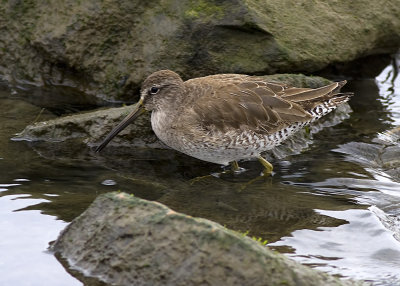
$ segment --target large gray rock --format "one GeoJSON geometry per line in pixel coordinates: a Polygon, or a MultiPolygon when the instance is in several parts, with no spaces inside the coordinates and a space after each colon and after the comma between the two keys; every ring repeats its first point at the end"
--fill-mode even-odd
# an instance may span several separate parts
{"type": "Polygon", "coordinates": [[[342,281],[336,278],[294,262],[251,239],[240,234],[230,231],[218,224],[204,219],[195,218],[178,213],[159,203],[139,199],[124,193],[110,193],[98,197],[90,207],[64,230],[52,247],[55,252],[68,260],[71,267],[78,269],[87,275],[94,276],[113,285],[270,285],[325,285],[356,285],[351,281],[342,281]]]}
{"type": "Polygon", "coordinates": [[[166,68],[174,70],[182,75],[184,79],[216,73],[270,74],[280,72],[315,72],[333,64],[339,64],[367,56],[394,53],[400,45],[400,5],[395,1],[305,1],[301,2],[291,1],[242,0],[228,1],[203,0],[199,1],[133,1],[129,0],[107,1],[92,0],[84,1],[28,1],[8,0],[0,3],[0,75],[10,82],[24,83],[66,85],[113,100],[122,94],[129,98],[149,73],[166,68]]]}

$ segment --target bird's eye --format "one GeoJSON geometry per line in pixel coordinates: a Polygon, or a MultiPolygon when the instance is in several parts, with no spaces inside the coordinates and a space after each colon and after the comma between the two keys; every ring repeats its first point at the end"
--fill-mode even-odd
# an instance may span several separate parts
{"type": "Polygon", "coordinates": [[[160,89],[158,87],[154,86],[150,88],[150,94],[154,95],[158,93],[160,89]]]}

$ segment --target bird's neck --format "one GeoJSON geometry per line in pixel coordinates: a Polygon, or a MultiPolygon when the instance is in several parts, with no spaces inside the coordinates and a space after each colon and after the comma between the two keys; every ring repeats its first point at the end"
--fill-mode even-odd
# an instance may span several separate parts
{"type": "Polygon", "coordinates": [[[176,113],[174,114],[172,110],[168,108],[164,108],[166,109],[157,109],[152,111],[151,118],[151,122],[152,128],[157,137],[166,144],[169,145],[168,143],[172,134],[174,127],[176,123],[176,113]]]}
{"type": "Polygon", "coordinates": [[[166,95],[159,99],[155,104],[155,108],[153,109],[151,119],[152,127],[157,136],[162,140],[161,133],[165,135],[165,133],[171,130],[176,126],[177,122],[178,115],[182,114],[184,108],[188,106],[186,103],[189,98],[186,95],[186,90],[184,86],[180,86],[174,90],[172,90],[166,95]]]}

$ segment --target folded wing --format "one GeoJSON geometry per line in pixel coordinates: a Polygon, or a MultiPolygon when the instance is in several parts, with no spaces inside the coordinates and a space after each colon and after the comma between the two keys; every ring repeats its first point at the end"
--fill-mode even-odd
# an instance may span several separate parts
{"type": "Polygon", "coordinates": [[[193,105],[192,114],[196,117],[202,128],[210,131],[217,130],[225,132],[231,129],[251,130],[260,133],[273,133],[280,129],[297,122],[306,122],[311,120],[312,116],[307,110],[313,107],[325,96],[333,91],[337,87],[337,83],[318,89],[298,88],[288,87],[286,84],[266,82],[258,80],[252,80],[250,76],[247,80],[239,82],[228,82],[224,85],[218,85],[207,89],[209,92],[196,100],[193,105]]]}

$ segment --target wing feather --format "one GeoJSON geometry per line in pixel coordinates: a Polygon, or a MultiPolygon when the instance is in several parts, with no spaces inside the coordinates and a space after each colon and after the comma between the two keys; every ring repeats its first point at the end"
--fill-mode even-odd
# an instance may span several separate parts
{"type": "Polygon", "coordinates": [[[341,83],[335,83],[316,89],[290,87],[282,83],[268,82],[262,81],[260,77],[256,77],[233,75],[221,75],[217,76],[211,76],[199,79],[197,82],[193,79],[187,82],[190,85],[203,86],[204,94],[202,94],[195,99],[190,109],[191,115],[195,117],[195,122],[198,122],[205,130],[212,131],[220,131],[225,132],[234,129],[249,130],[264,134],[272,133],[291,124],[299,122],[306,122],[312,119],[312,115],[307,110],[311,103],[315,103],[321,98],[325,99],[339,87],[341,87],[341,83]]]}

